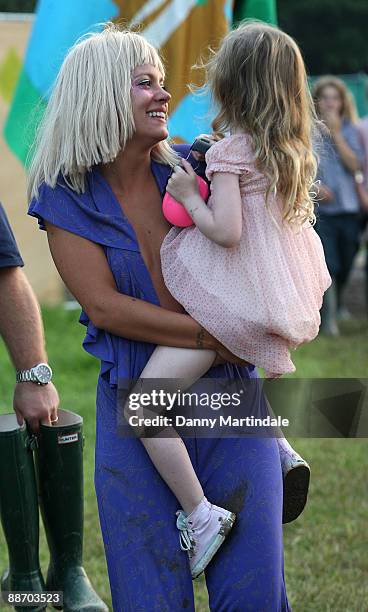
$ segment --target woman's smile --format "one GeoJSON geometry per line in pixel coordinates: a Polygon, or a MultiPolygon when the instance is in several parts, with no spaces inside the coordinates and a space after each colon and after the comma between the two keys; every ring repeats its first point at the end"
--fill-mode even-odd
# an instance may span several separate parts
{"type": "Polygon", "coordinates": [[[148,111],[147,114],[150,118],[158,120],[162,122],[162,121],[166,123],[167,119],[167,111],[159,110],[155,110],[153,111],[148,111]]]}

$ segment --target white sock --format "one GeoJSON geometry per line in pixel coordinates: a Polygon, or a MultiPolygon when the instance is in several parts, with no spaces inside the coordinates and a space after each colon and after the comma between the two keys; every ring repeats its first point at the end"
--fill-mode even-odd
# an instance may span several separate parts
{"type": "Polygon", "coordinates": [[[187,515],[186,520],[196,524],[201,523],[206,521],[210,512],[211,506],[210,502],[208,502],[207,498],[204,496],[200,503],[197,505],[189,515],[187,515]]]}
{"type": "Polygon", "coordinates": [[[296,452],[289,443],[286,439],[285,437],[278,437],[277,440],[279,448],[280,455],[286,454],[290,456],[293,456],[297,454],[296,452]]]}

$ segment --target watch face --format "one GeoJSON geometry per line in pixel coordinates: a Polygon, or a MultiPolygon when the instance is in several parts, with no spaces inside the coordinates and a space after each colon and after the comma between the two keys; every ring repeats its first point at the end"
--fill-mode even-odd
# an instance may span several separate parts
{"type": "Polygon", "coordinates": [[[49,382],[50,382],[52,375],[52,371],[50,367],[46,364],[39,364],[35,369],[35,374],[37,378],[37,379],[41,384],[45,384],[49,382]]]}

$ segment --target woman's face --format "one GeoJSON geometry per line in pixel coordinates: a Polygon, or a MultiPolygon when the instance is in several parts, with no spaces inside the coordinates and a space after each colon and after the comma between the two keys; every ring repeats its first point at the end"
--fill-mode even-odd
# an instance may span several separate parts
{"type": "Polygon", "coordinates": [[[163,77],[160,71],[152,65],[148,64],[144,64],[136,68],[133,73],[131,95],[133,114],[135,125],[135,132],[134,139],[138,138],[150,145],[160,142],[168,137],[167,123],[168,103],[171,97],[169,93],[163,88],[163,77]]]}
{"type": "Polygon", "coordinates": [[[335,86],[328,85],[323,88],[317,101],[319,111],[322,116],[328,113],[335,113],[341,116],[342,106],[342,100],[339,92],[335,86]]]}

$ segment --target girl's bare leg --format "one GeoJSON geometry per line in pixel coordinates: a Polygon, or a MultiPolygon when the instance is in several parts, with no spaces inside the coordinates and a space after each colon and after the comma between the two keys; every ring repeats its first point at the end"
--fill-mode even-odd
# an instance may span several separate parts
{"type": "MultiPolygon", "coordinates": [[[[185,446],[181,439],[173,428],[167,428],[159,437],[147,438],[140,438],[152,462],[180,503],[185,513],[190,514],[198,505],[204,497],[204,492],[195,472],[185,446]]],[[[140,379],[132,392],[139,393],[145,390],[144,379],[160,379],[160,388],[167,393],[177,391],[180,379],[180,390],[184,391],[206,373],[213,363],[216,355],[214,351],[176,348],[159,346],[154,352],[140,376],[140,379]]],[[[132,416],[126,403],[124,411],[126,417],[132,416]]],[[[149,413],[145,408],[144,416],[154,416],[153,412],[149,413]]],[[[134,413],[143,416],[143,408],[134,413]]],[[[139,435],[141,428],[137,428],[137,434],[139,435]]]]}

